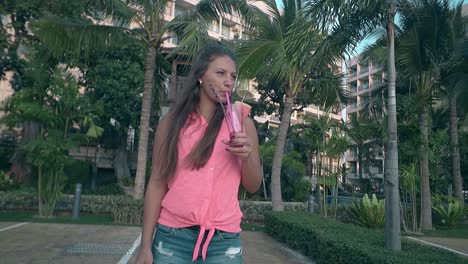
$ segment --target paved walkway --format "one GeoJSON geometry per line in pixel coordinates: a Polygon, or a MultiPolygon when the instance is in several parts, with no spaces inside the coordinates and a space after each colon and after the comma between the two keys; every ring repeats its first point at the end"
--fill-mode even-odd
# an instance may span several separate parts
{"type": "Polygon", "coordinates": [[[431,237],[406,237],[409,239],[420,243],[423,244],[444,249],[453,252],[457,254],[468,258],[468,239],[456,238],[431,237]]]}
{"type": "MultiPolygon", "coordinates": [[[[32,263],[36,264],[49,263],[65,263],[69,264],[88,263],[116,263],[121,264],[134,263],[138,250],[136,241],[138,241],[141,229],[136,227],[92,225],[53,224],[33,223],[0,222],[0,263],[32,263]]],[[[242,232],[242,239],[244,250],[244,264],[307,264],[312,262],[296,252],[289,249],[262,232],[242,232]]]]}

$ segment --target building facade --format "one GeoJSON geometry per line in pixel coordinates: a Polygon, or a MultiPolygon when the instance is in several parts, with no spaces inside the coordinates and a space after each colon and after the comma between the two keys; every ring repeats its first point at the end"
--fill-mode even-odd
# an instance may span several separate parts
{"type": "MultiPolygon", "coordinates": [[[[350,96],[346,112],[346,118],[348,122],[351,118],[351,115],[360,115],[363,109],[369,101],[370,95],[382,84],[385,77],[382,66],[378,63],[370,60],[361,60],[361,56],[357,56],[346,61],[346,89],[350,96]]],[[[372,166],[365,166],[359,163],[357,155],[354,150],[348,150],[346,154],[347,180],[347,184],[352,184],[355,188],[359,188],[359,173],[362,169],[362,178],[369,180],[374,191],[379,192],[383,190],[383,181],[384,156],[383,147],[377,156],[372,162],[372,166]]],[[[347,126],[350,126],[349,121],[347,126]]]]}

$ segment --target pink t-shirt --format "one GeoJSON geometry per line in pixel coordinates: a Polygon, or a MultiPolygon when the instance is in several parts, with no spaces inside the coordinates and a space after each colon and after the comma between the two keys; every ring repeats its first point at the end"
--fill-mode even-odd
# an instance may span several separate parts
{"type": "MultiPolygon", "coordinates": [[[[207,249],[216,229],[228,232],[241,232],[240,226],[242,214],[237,196],[241,178],[241,162],[237,157],[225,150],[227,146],[220,140],[229,139],[229,132],[225,119],[222,123],[221,128],[217,136],[212,154],[206,165],[198,170],[193,170],[185,158],[202,137],[208,124],[204,118],[200,116],[185,126],[181,132],[178,148],[178,161],[175,173],[168,185],[169,189],[162,202],[162,206],[158,223],[175,228],[181,228],[200,225],[200,232],[193,253],[193,260],[197,259],[205,231],[209,231],[202,249],[202,257],[205,261],[207,249]]],[[[243,117],[249,115],[247,110],[243,117]]]]}

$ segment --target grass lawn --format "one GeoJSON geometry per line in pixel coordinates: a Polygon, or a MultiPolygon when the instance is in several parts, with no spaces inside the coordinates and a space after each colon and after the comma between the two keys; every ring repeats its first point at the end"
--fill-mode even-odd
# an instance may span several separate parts
{"type": "Polygon", "coordinates": [[[242,230],[245,231],[253,231],[257,232],[259,231],[263,232],[265,227],[263,227],[265,226],[257,223],[243,222],[242,221],[241,226],[242,230]]]}
{"type": "Polygon", "coordinates": [[[71,213],[67,213],[61,212],[56,216],[52,218],[37,218],[37,212],[33,211],[0,211],[0,222],[26,222],[49,223],[76,224],[85,224],[108,225],[117,225],[114,224],[110,215],[98,215],[80,214],[79,219],[73,219],[71,213]]]}
{"type": "Polygon", "coordinates": [[[457,238],[461,238],[468,239],[468,224],[464,224],[460,225],[448,228],[446,227],[436,227],[435,230],[425,232],[422,236],[433,237],[442,237],[457,238]]]}

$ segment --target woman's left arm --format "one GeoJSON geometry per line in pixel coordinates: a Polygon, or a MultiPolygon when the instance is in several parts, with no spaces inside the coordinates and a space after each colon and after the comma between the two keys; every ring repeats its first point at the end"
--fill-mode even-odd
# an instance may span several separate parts
{"type": "Polygon", "coordinates": [[[262,181],[263,176],[263,172],[261,167],[259,153],[259,147],[257,131],[253,122],[249,117],[244,120],[244,133],[237,133],[230,146],[226,149],[235,155],[239,157],[242,161],[242,178],[241,182],[244,187],[248,192],[252,193],[256,192],[259,188],[262,181]]]}

